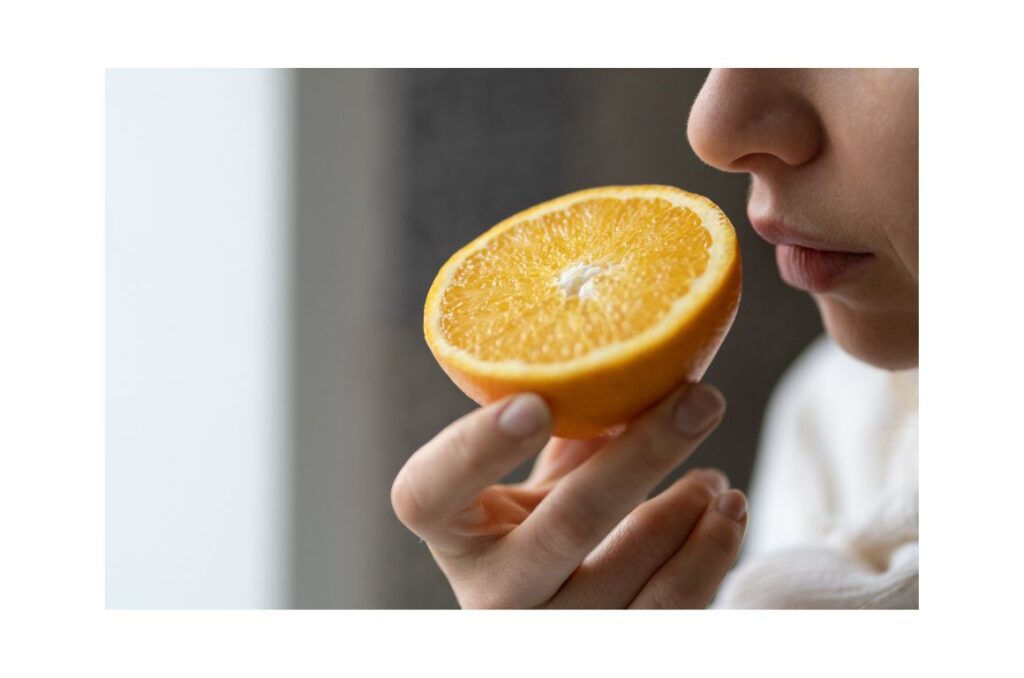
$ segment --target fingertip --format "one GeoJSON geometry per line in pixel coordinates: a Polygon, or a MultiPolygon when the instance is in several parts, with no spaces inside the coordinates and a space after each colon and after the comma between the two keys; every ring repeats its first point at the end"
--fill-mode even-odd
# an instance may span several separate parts
{"type": "Polygon", "coordinates": [[[716,494],[720,494],[729,489],[729,480],[725,473],[718,469],[714,468],[694,468],[691,472],[698,480],[710,488],[716,494]]]}
{"type": "Polygon", "coordinates": [[[718,512],[724,516],[737,523],[741,523],[745,520],[747,513],[747,502],[743,493],[738,490],[730,490],[721,494],[716,501],[715,507],[718,512]]]}
{"type": "Polygon", "coordinates": [[[497,418],[497,425],[499,430],[506,435],[516,440],[520,440],[536,435],[550,426],[551,422],[551,415],[549,407],[542,397],[534,393],[522,393],[511,398],[501,409],[497,418]]]}
{"type": "Polygon", "coordinates": [[[726,400],[719,390],[709,385],[697,383],[685,388],[676,402],[673,415],[676,427],[680,433],[689,436],[697,436],[705,433],[720,422],[726,407],[726,400]]]}

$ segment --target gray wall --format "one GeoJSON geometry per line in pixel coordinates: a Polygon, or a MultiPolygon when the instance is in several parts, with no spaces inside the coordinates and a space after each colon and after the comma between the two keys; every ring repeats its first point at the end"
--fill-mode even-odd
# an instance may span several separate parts
{"type": "Polygon", "coordinates": [[[389,264],[394,258],[394,237],[400,235],[394,208],[394,170],[387,154],[394,148],[390,121],[401,112],[394,107],[392,78],[378,71],[308,71],[294,73],[292,284],[290,298],[292,343],[290,408],[291,509],[289,562],[290,606],[303,608],[378,607],[381,585],[379,559],[386,535],[391,531],[387,468],[380,450],[379,428],[400,411],[390,409],[387,385],[400,374],[392,370],[385,344],[384,318],[392,284],[403,284],[389,264]]]}

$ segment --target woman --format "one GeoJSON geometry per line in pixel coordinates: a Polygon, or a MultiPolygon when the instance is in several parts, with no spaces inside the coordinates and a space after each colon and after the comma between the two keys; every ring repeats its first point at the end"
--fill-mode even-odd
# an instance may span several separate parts
{"type": "Polygon", "coordinates": [[[749,173],[752,181],[747,215],[756,231],[775,246],[781,278],[815,297],[831,342],[815,344],[786,377],[771,404],[752,494],[754,527],[743,563],[726,579],[738,555],[748,521],[746,499],[715,469],[692,470],[660,495],[644,500],[661,479],[688,457],[721,420],[725,402],[718,390],[703,384],[685,384],[611,440],[571,441],[550,438],[550,416],[541,398],[527,393],[486,406],[453,423],[411,457],[394,482],[392,501],[399,519],[425,540],[463,607],[706,607],[715,599],[718,606],[769,607],[917,607],[916,389],[917,342],[917,71],[713,70],[695,102],[688,124],[689,141],[702,160],[724,171],[749,173]],[[524,491],[494,484],[523,461],[540,453],[524,491]]]}

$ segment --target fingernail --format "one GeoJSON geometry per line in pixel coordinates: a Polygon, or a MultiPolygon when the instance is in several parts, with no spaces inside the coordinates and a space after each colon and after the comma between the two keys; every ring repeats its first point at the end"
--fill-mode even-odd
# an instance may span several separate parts
{"type": "Polygon", "coordinates": [[[735,491],[729,491],[719,496],[716,505],[718,512],[735,521],[740,523],[746,514],[747,506],[746,501],[742,493],[735,491]]]}
{"type": "Polygon", "coordinates": [[[724,400],[715,389],[701,384],[696,384],[689,388],[678,404],[675,413],[675,423],[678,430],[683,434],[693,436],[701,433],[712,424],[724,409],[724,400]]]}
{"type": "Polygon", "coordinates": [[[498,419],[498,428],[506,434],[515,438],[524,438],[537,433],[545,426],[549,417],[548,409],[543,399],[534,394],[523,394],[514,398],[510,403],[505,406],[498,419]]]}

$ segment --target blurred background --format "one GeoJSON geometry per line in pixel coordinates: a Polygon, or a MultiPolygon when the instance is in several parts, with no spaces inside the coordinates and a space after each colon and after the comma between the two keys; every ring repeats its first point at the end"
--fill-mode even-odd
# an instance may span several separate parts
{"type": "Polygon", "coordinates": [[[779,282],[771,247],[756,238],[745,219],[746,176],[722,174],[703,165],[686,144],[685,121],[706,70],[111,70],[106,75],[106,601],[110,608],[455,608],[448,585],[421,542],[398,522],[389,507],[390,482],[407,457],[446,424],[475,407],[441,372],[422,339],[422,303],[433,276],[451,253],[497,221],[537,202],[581,188],[608,184],[665,183],[707,195],[731,216],[741,239],[745,279],[739,317],[705,379],[721,388],[730,403],[724,424],[674,477],[692,465],[717,465],[741,488],[747,487],[766,400],[785,367],[822,330],[813,302],[779,282]]]}

